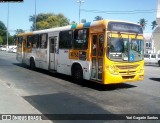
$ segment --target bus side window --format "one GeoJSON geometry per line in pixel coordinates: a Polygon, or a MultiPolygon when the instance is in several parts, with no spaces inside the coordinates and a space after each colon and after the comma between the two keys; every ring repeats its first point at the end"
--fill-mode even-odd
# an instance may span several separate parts
{"type": "Polygon", "coordinates": [[[89,33],[88,29],[78,29],[74,31],[74,36],[73,47],[74,49],[85,50],[88,48],[88,37],[89,33]]]}
{"type": "Polygon", "coordinates": [[[22,46],[22,42],[23,38],[22,37],[18,37],[18,41],[17,46],[20,47],[22,46]]]}
{"type": "Polygon", "coordinates": [[[47,34],[41,34],[40,37],[40,48],[44,49],[47,48],[47,37],[48,39],[47,34]]]}
{"type": "Polygon", "coordinates": [[[33,36],[27,36],[27,48],[32,48],[33,42],[33,36]]]}
{"type": "Polygon", "coordinates": [[[72,47],[72,39],[73,33],[70,29],[69,31],[61,31],[59,34],[59,48],[62,49],[68,49],[72,47]]]}
{"type": "Polygon", "coordinates": [[[33,44],[33,48],[38,48],[39,46],[39,35],[34,35],[33,44]]]}

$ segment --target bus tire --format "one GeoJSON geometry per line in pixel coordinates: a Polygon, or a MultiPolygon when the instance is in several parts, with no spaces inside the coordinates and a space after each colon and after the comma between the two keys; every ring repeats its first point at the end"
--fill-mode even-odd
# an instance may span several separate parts
{"type": "Polygon", "coordinates": [[[73,81],[78,84],[82,84],[83,82],[83,71],[81,66],[79,65],[77,65],[73,67],[72,73],[73,81]]]}
{"type": "Polygon", "coordinates": [[[35,68],[35,62],[33,58],[30,58],[30,68],[31,70],[35,70],[36,66],[35,68]]]}
{"type": "Polygon", "coordinates": [[[158,62],[159,68],[160,66],[160,59],[158,62]]]}

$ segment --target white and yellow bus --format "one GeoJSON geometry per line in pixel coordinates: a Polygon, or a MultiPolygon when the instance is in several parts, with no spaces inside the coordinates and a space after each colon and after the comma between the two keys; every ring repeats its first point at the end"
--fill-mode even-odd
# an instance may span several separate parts
{"type": "Polygon", "coordinates": [[[36,31],[20,34],[18,35],[17,46],[17,55],[16,57],[19,62],[29,65],[31,69],[40,68],[72,76],[75,82],[82,82],[84,79],[89,80],[103,84],[108,84],[128,82],[132,82],[136,81],[143,80],[144,76],[144,61],[143,54],[144,50],[143,31],[140,25],[133,23],[120,21],[104,20],[89,22],[82,24],[75,24],[67,26],[36,31]]]}

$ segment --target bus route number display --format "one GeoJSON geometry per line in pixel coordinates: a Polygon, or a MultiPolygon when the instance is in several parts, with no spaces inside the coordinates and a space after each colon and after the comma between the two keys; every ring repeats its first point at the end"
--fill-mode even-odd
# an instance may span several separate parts
{"type": "Polygon", "coordinates": [[[125,32],[134,33],[139,34],[143,34],[143,30],[142,30],[141,26],[133,24],[120,22],[110,22],[108,25],[108,30],[110,31],[125,32]]]}

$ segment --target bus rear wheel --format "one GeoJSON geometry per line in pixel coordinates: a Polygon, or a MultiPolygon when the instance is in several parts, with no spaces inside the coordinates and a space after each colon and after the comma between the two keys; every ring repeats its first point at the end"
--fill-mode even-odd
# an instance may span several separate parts
{"type": "Polygon", "coordinates": [[[31,70],[35,70],[35,62],[33,58],[31,58],[30,61],[30,68],[31,70]]]}
{"type": "Polygon", "coordinates": [[[81,66],[77,65],[79,66],[75,66],[72,71],[72,73],[73,81],[78,84],[82,84],[83,82],[83,72],[81,66]]]}
{"type": "Polygon", "coordinates": [[[160,59],[158,62],[159,68],[160,66],[160,59]]]}

